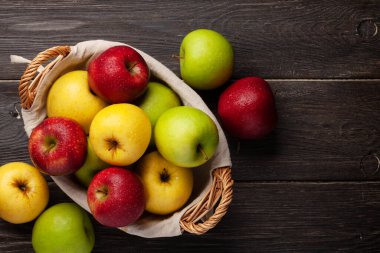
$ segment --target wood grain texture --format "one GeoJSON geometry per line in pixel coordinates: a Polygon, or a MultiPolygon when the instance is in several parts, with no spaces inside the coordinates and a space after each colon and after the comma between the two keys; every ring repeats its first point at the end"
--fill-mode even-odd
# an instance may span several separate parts
{"type": "MultiPolygon", "coordinates": [[[[377,168],[378,162],[374,154],[380,157],[380,3],[374,0],[330,1],[295,0],[181,1],[162,0],[158,2],[152,0],[135,2],[119,0],[106,1],[88,0],[0,1],[0,165],[13,161],[30,162],[27,146],[28,140],[18,113],[17,81],[27,65],[10,64],[9,55],[16,54],[31,59],[39,52],[53,46],[68,44],[73,45],[83,40],[102,39],[128,43],[148,53],[167,66],[179,76],[179,62],[173,55],[178,54],[181,41],[188,32],[198,28],[209,28],[219,31],[231,41],[235,51],[235,66],[232,79],[218,90],[198,92],[213,112],[217,112],[218,97],[229,84],[242,77],[254,75],[267,78],[274,92],[279,118],[278,127],[268,138],[258,141],[238,141],[227,134],[233,164],[234,196],[228,213],[216,227],[203,236],[187,234],[172,238],[145,239],[129,235],[119,230],[102,226],[92,219],[96,234],[95,252],[303,252],[380,252],[380,172],[377,168]]],[[[32,252],[31,237],[34,222],[16,226],[0,220],[0,253],[32,252]]],[[[49,205],[72,201],[47,177],[51,195],[49,205]]]]}
{"type": "MultiPolygon", "coordinates": [[[[367,157],[361,168],[360,163],[363,157],[372,152],[380,153],[380,82],[376,81],[367,82],[351,81],[344,82],[328,81],[269,81],[274,92],[279,118],[278,128],[267,138],[259,141],[238,141],[228,136],[229,145],[233,164],[233,179],[238,180],[296,180],[307,181],[325,180],[330,181],[353,180],[376,180],[380,179],[380,173],[377,169],[377,160],[373,157],[367,157]]],[[[23,128],[22,120],[14,118],[9,111],[14,111],[13,104],[18,102],[17,89],[17,82],[2,82],[0,86],[0,125],[2,133],[0,137],[0,159],[1,163],[17,160],[29,161],[27,150],[27,138],[23,128]]],[[[224,88],[215,91],[199,93],[217,116],[217,103],[219,95],[224,88]]]]}
{"type": "Polygon", "coordinates": [[[24,67],[9,64],[9,54],[18,54],[31,59],[39,52],[53,46],[65,44],[73,45],[80,41],[94,39],[103,39],[128,43],[150,54],[179,74],[179,64],[171,55],[178,54],[181,41],[188,32],[198,28],[211,28],[224,34],[231,42],[235,50],[235,64],[234,79],[249,75],[258,75],[268,78],[380,78],[380,60],[380,36],[378,30],[380,15],[380,5],[372,0],[339,1],[315,1],[307,0],[285,1],[273,1],[262,0],[253,2],[248,0],[232,1],[221,0],[211,1],[161,1],[158,5],[156,1],[133,2],[118,0],[104,2],[94,1],[3,1],[0,7],[0,64],[0,79],[18,79],[24,67]]]}
{"type": "Polygon", "coordinates": [[[0,165],[10,161],[29,161],[29,158],[27,146],[27,137],[24,130],[22,120],[19,115],[21,111],[19,104],[19,100],[17,94],[17,82],[5,83],[1,82],[0,85],[0,132],[1,130],[0,139],[0,165]]]}
{"type": "Polygon", "coordinates": [[[277,129],[266,139],[259,141],[242,141],[230,140],[230,148],[232,153],[233,163],[239,177],[257,180],[275,180],[279,178],[283,180],[345,180],[380,179],[377,159],[367,160],[361,169],[360,164],[361,159],[369,153],[374,152],[380,155],[380,82],[333,82],[271,81],[271,86],[274,91],[279,118],[277,129]]]}
{"type": "MultiPolygon", "coordinates": [[[[94,252],[195,252],[342,252],[376,252],[380,243],[380,233],[378,229],[380,225],[380,183],[298,183],[294,184],[282,183],[237,183],[235,187],[235,197],[227,214],[217,226],[206,234],[201,236],[197,236],[186,233],[182,236],[171,238],[145,239],[126,234],[119,230],[102,226],[92,219],[96,233],[96,242],[94,252]]],[[[1,253],[16,252],[32,252],[31,235],[34,222],[20,225],[15,225],[0,221],[0,249],[1,253]]],[[[49,183],[51,195],[49,206],[71,200],[53,183],[49,183]]]]}

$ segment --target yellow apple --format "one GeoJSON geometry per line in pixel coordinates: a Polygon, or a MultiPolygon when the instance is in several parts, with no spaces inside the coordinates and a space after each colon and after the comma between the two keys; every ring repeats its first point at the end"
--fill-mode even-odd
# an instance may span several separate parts
{"type": "Polygon", "coordinates": [[[145,112],[140,108],[134,105],[126,103],[122,103],[118,104],[114,104],[106,107],[97,113],[92,122],[89,133],[90,142],[96,155],[102,160],[112,165],[121,166],[126,166],[135,162],[143,155],[147,148],[151,137],[151,124],[149,119],[145,112]]]}
{"type": "Polygon", "coordinates": [[[191,168],[187,168],[179,167],[166,160],[156,151],[154,151],[145,155],[137,164],[137,172],[143,183],[146,196],[146,211],[155,214],[164,215],[169,214],[179,209],[186,203],[192,193],[193,183],[193,176],[191,168]]]}
{"type": "Polygon", "coordinates": [[[49,196],[49,192],[47,182],[38,169],[28,164],[21,162],[11,162],[0,167],[0,217],[8,222],[16,224],[25,223],[34,220],[45,208],[48,202],[49,196]]]}
{"type": "Polygon", "coordinates": [[[50,89],[48,93],[46,109],[48,117],[65,117],[70,118],[78,122],[87,133],[89,132],[89,128],[93,118],[96,114],[98,112],[108,104],[91,92],[88,82],[88,71],[78,70],[76,71],[68,72],[56,80],[50,89]]]}

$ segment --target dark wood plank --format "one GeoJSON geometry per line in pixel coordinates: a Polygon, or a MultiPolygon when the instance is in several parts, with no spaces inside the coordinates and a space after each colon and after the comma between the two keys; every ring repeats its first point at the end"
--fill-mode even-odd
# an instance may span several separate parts
{"type": "Polygon", "coordinates": [[[24,130],[22,120],[19,113],[21,110],[19,103],[19,99],[17,95],[17,82],[12,82],[8,83],[0,82],[0,132],[1,130],[0,139],[0,165],[12,161],[24,161],[30,162],[28,153],[27,142],[27,137],[24,130]]]}
{"type": "MultiPolygon", "coordinates": [[[[380,2],[371,0],[333,1],[288,0],[190,1],[156,1],[132,2],[117,0],[103,2],[94,0],[78,1],[67,0],[49,1],[2,1],[0,9],[0,165],[13,161],[30,162],[22,120],[17,117],[19,109],[16,83],[26,66],[10,64],[9,54],[18,54],[31,59],[39,52],[52,46],[75,43],[92,39],[102,39],[125,42],[141,49],[159,60],[179,75],[179,64],[172,54],[177,54],[182,38],[190,31],[199,28],[210,28],[219,31],[231,41],[235,51],[235,70],[230,83],[216,90],[199,93],[215,113],[219,95],[233,80],[250,75],[258,75],[268,79],[275,93],[279,117],[278,128],[267,138],[260,141],[238,141],[228,136],[233,165],[234,199],[228,213],[216,227],[202,237],[186,233],[182,236],[173,238],[144,239],[126,234],[116,229],[101,226],[92,218],[96,232],[95,252],[335,252],[380,252],[380,173],[374,152],[380,157],[380,36],[380,2]]],[[[0,220],[0,252],[32,252],[31,241],[32,222],[20,225],[13,225],[0,220]]],[[[51,194],[49,205],[72,201],[47,177],[51,194]]]]}
{"type": "MultiPolygon", "coordinates": [[[[380,172],[376,170],[378,161],[373,157],[365,157],[369,152],[377,152],[380,156],[380,141],[379,137],[380,129],[380,82],[376,81],[359,82],[355,81],[340,82],[332,81],[271,81],[270,83],[275,94],[279,118],[278,128],[268,138],[258,141],[239,141],[228,137],[233,165],[234,180],[326,180],[330,181],[353,180],[379,180],[380,172]],[[360,161],[364,157],[363,168],[360,167],[360,161]]],[[[27,138],[24,132],[22,120],[14,118],[10,112],[14,110],[14,103],[18,102],[17,91],[17,82],[2,82],[0,86],[0,126],[2,133],[0,137],[0,162],[4,163],[16,160],[29,161],[27,149],[27,138]]],[[[215,91],[200,93],[215,114],[219,94],[223,89],[215,91]]]]}
{"type": "MultiPolygon", "coordinates": [[[[151,239],[146,239],[126,234],[116,229],[104,227],[93,220],[96,232],[96,242],[94,252],[192,252],[196,251],[207,252],[376,252],[380,243],[380,203],[378,199],[380,192],[380,183],[368,183],[361,183],[237,183],[235,187],[234,199],[228,213],[216,227],[203,236],[197,236],[186,233],[180,237],[151,239]]],[[[27,224],[15,225],[0,221],[0,251],[5,253],[10,252],[31,252],[31,234],[33,222],[27,224]]],[[[51,198],[49,205],[70,201],[54,183],[50,183],[51,198]]]]}
{"type": "Polygon", "coordinates": [[[0,7],[0,79],[18,79],[24,67],[9,64],[9,54],[18,54],[32,59],[37,53],[52,46],[67,44],[73,45],[78,42],[93,39],[102,39],[125,42],[144,50],[179,74],[178,62],[171,56],[178,53],[181,40],[190,31],[199,28],[210,28],[221,32],[232,42],[236,56],[234,79],[249,75],[260,75],[266,78],[380,78],[380,36],[378,32],[380,7],[379,2],[368,0],[342,1],[313,1],[309,0],[289,1],[251,1],[247,0],[235,1],[218,0],[214,1],[184,1],[176,2],[165,0],[158,5],[156,1],[132,2],[117,0],[104,3],[97,1],[49,1],[4,1],[0,7]]]}
{"type": "Polygon", "coordinates": [[[309,180],[346,180],[379,179],[378,162],[374,157],[366,155],[373,152],[380,156],[380,82],[335,82],[271,81],[270,83],[275,94],[279,118],[278,127],[268,138],[260,141],[238,141],[230,139],[230,148],[236,173],[239,177],[257,180],[309,180]],[[360,166],[363,158],[363,167],[360,166]]]}

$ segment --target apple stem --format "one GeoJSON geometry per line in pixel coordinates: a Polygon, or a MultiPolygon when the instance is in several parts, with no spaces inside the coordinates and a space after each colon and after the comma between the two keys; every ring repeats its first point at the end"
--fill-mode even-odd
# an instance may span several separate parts
{"type": "Polygon", "coordinates": [[[133,63],[128,65],[127,67],[129,72],[133,71],[132,70],[137,64],[138,63],[134,62],[133,63]]]}
{"type": "Polygon", "coordinates": [[[104,186],[101,188],[96,190],[96,194],[95,192],[97,198],[101,200],[103,200],[107,197],[108,193],[108,190],[106,186],[104,186]]]}
{"type": "Polygon", "coordinates": [[[45,144],[47,144],[48,145],[45,150],[45,153],[48,153],[55,148],[56,144],[57,144],[56,140],[52,137],[47,137],[45,140],[45,144]]]}
{"type": "Polygon", "coordinates": [[[55,146],[55,144],[53,143],[49,145],[48,150],[48,151],[52,150],[55,146]]]}
{"type": "Polygon", "coordinates": [[[185,58],[175,54],[172,54],[172,58],[178,59],[177,60],[183,59],[185,58]]]}
{"type": "Polygon", "coordinates": [[[203,154],[204,158],[206,161],[210,159],[209,158],[201,146],[202,145],[198,145],[197,149],[203,154]]]}

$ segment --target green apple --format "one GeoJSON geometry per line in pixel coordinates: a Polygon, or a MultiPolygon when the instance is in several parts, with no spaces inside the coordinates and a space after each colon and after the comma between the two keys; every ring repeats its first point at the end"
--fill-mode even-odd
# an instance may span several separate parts
{"type": "Polygon", "coordinates": [[[74,174],[78,180],[80,182],[86,187],[88,187],[92,179],[95,175],[96,173],[105,168],[110,167],[110,165],[100,159],[95,153],[92,146],[90,140],[89,142],[89,138],[87,138],[87,154],[86,159],[82,167],[77,171],[74,174]]]}
{"type": "MultiPolygon", "coordinates": [[[[142,98],[137,101],[136,105],[140,107],[146,113],[149,118],[152,125],[152,132],[158,119],[162,113],[171,108],[181,105],[181,101],[177,95],[173,90],[166,86],[160,83],[156,82],[149,82],[147,89],[144,94],[142,98]]],[[[152,136],[150,143],[152,147],[154,144],[154,137],[152,136]]]]}
{"type": "Polygon", "coordinates": [[[53,206],[48,209],[39,216],[34,225],[32,233],[32,245],[36,253],[66,252],[75,253],[84,253],[92,251],[95,241],[95,235],[91,221],[86,212],[75,203],[61,203],[53,206]]]}
{"type": "Polygon", "coordinates": [[[174,165],[165,159],[156,151],[149,153],[142,157],[137,164],[137,172],[144,185],[144,190],[146,197],[146,203],[145,210],[151,213],[161,215],[167,215],[181,208],[187,201],[192,193],[193,183],[193,172],[191,168],[185,168],[174,165]]]}
{"type": "Polygon", "coordinates": [[[95,115],[108,104],[91,92],[88,82],[87,71],[78,70],[76,71],[69,72],[58,78],[53,84],[48,93],[46,108],[48,117],[66,117],[77,121],[85,131],[87,134],[89,131],[90,125],[95,115]]]}
{"type": "Polygon", "coordinates": [[[219,139],[217,127],[212,119],[204,112],[196,108],[188,106],[178,106],[170,109],[163,113],[158,120],[155,127],[154,132],[156,146],[161,155],[167,160],[176,165],[182,167],[195,167],[203,164],[212,158],[218,145],[219,139]]]}
{"type": "Polygon", "coordinates": [[[232,46],[226,38],[216,31],[205,29],[199,29],[191,32],[186,35],[183,40],[180,47],[180,69],[181,75],[184,81],[193,88],[206,90],[216,88],[228,81],[232,74],[233,68],[234,55],[232,46]]]}

